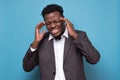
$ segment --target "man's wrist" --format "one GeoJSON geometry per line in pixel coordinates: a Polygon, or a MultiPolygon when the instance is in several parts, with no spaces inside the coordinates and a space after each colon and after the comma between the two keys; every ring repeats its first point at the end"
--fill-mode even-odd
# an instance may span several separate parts
{"type": "Polygon", "coordinates": [[[34,40],[31,46],[34,50],[35,49],[38,47],[39,42],[38,42],[34,40]]]}
{"type": "Polygon", "coordinates": [[[75,32],[73,36],[74,40],[76,40],[78,36],[79,35],[75,32]]]}
{"type": "Polygon", "coordinates": [[[32,48],[30,45],[30,49],[33,53],[36,49],[37,48],[32,48]]]}

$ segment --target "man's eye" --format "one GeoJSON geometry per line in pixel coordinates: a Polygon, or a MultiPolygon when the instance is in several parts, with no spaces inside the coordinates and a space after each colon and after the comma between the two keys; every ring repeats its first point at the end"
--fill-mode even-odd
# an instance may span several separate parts
{"type": "Polygon", "coordinates": [[[50,25],[52,23],[49,22],[47,23],[46,24],[46,25],[50,25]]]}
{"type": "Polygon", "coordinates": [[[55,21],[51,22],[46,22],[46,25],[57,24],[61,22],[59,21],[55,21]]]}
{"type": "Polygon", "coordinates": [[[54,21],[54,23],[59,23],[61,21],[54,21]]]}

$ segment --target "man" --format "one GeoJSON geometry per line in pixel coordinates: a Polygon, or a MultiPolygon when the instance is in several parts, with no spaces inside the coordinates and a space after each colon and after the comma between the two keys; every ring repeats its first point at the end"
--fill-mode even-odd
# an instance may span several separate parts
{"type": "Polygon", "coordinates": [[[94,48],[92,44],[89,40],[85,32],[83,31],[81,31],[75,30],[71,22],[64,17],[62,7],[56,4],[50,4],[45,7],[42,12],[42,15],[44,19],[44,22],[40,22],[36,27],[35,32],[35,38],[33,42],[27,52],[23,60],[23,66],[24,70],[28,72],[32,70],[35,66],[39,65],[40,69],[40,76],[41,80],[86,80],[84,72],[83,60],[83,56],[85,57],[86,61],[92,64],[94,64],[98,62],[100,57],[100,55],[98,51],[94,48]],[[40,30],[45,24],[49,32],[44,31],[40,33],[40,30]]]}

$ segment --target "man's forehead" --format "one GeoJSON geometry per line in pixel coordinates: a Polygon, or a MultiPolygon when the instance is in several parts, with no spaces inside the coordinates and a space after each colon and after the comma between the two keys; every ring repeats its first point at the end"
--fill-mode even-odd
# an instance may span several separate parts
{"type": "Polygon", "coordinates": [[[59,19],[61,15],[60,14],[60,13],[56,11],[57,12],[52,12],[45,15],[44,18],[45,20],[54,19],[59,19]]]}

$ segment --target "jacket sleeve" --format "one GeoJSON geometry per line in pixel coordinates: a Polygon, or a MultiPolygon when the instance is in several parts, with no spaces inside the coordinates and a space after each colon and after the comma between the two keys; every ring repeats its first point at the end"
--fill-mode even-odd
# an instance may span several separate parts
{"type": "Polygon", "coordinates": [[[75,41],[74,39],[74,44],[85,57],[85,58],[88,62],[92,64],[96,64],[99,60],[100,58],[100,54],[99,53],[94,47],[88,38],[86,33],[82,31],[80,32],[76,32],[78,33],[78,37],[75,41]]]}
{"type": "Polygon", "coordinates": [[[23,69],[27,72],[32,71],[34,67],[38,65],[38,50],[36,50],[32,52],[30,48],[29,48],[25,55],[23,59],[23,69]]]}

